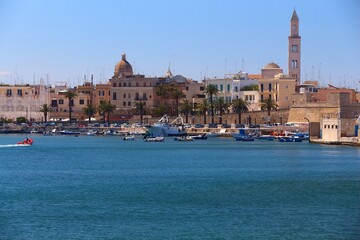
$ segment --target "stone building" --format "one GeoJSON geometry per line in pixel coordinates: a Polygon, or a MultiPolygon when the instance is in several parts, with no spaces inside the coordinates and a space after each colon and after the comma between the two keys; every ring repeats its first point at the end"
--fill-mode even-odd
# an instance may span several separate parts
{"type": "Polygon", "coordinates": [[[260,102],[268,98],[275,100],[278,104],[279,108],[289,108],[292,104],[292,97],[295,93],[296,80],[295,78],[291,78],[286,75],[282,74],[283,70],[275,63],[269,63],[261,69],[261,77],[259,80],[259,84],[260,102]]]}
{"type": "Polygon", "coordinates": [[[39,111],[41,106],[44,104],[49,104],[49,88],[42,84],[33,86],[27,85],[0,85],[0,117],[3,118],[10,119],[14,121],[19,117],[25,117],[29,121],[43,121],[43,113],[39,111]]]}

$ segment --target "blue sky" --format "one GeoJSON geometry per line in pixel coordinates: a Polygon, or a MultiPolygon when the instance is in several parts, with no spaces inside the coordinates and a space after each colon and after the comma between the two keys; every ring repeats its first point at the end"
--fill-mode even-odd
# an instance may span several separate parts
{"type": "Polygon", "coordinates": [[[225,73],[235,73],[241,70],[251,73],[259,73],[261,68],[269,62],[275,62],[287,72],[287,54],[290,19],[295,5],[300,21],[300,34],[302,38],[302,80],[319,80],[322,85],[330,83],[337,86],[357,88],[360,80],[360,64],[358,60],[360,53],[360,0],[294,0],[290,1],[280,0],[264,1],[216,0],[162,0],[93,1],[53,0],[0,0],[0,83],[39,83],[40,78],[49,78],[49,83],[66,82],[72,86],[83,83],[84,76],[93,74],[95,83],[104,83],[112,77],[115,65],[121,58],[121,54],[125,53],[135,72],[149,76],[163,76],[169,65],[173,74],[178,74],[201,81],[204,77],[223,77],[225,73]]]}

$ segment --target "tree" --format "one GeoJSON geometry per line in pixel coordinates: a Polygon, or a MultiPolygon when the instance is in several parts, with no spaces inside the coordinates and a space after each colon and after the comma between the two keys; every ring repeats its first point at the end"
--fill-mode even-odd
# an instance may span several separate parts
{"type": "Polygon", "coordinates": [[[188,117],[191,112],[193,109],[193,105],[191,101],[187,99],[185,99],[180,105],[180,111],[185,114],[186,119],[186,123],[188,123],[188,117]]]}
{"type": "Polygon", "coordinates": [[[241,116],[244,112],[248,111],[249,102],[246,101],[241,98],[237,99],[234,99],[231,106],[232,106],[233,111],[236,113],[238,113],[239,124],[241,124],[241,116]]]}
{"type": "Polygon", "coordinates": [[[145,102],[140,101],[135,103],[135,107],[136,111],[138,111],[140,114],[140,124],[143,124],[143,117],[145,109],[145,102]]]}
{"type": "Polygon", "coordinates": [[[204,124],[206,124],[207,123],[206,118],[206,114],[209,109],[209,104],[207,99],[203,99],[203,100],[200,104],[198,110],[199,108],[199,111],[203,113],[204,124]]]}
{"type": "Polygon", "coordinates": [[[266,99],[261,101],[261,110],[267,110],[268,119],[270,119],[270,114],[271,110],[276,110],[278,107],[278,105],[276,101],[271,99],[272,98],[268,98],[266,99]]]}
{"type": "Polygon", "coordinates": [[[161,116],[165,115],[168,111],[168,106],[164,104],[162,104],[158,106],[154,111],[156,115],[161,116]]]}
{"type": "Polygon", "coordinates": [[[220,120],[219,123],[222,124],[222,117],[224,112],[228,109],[229,105],[229,104],[225,102],[223,97],[220,97],[215,103],[215,107],[217,111],[219,111],[220,120]]]}
{"type": "Polygon", "coordinates": [[[219,91],[216,85],[212,84],[210,84],[205,88],[205,92],[209,97],[210,102],[211,118],[211,124],[214,124],[214,111],[213,96],[215,96],[217,95],[219,91]]]}
{"type": "Polygon", "coordinates": [[[84,113],[85,113],[88,118],[89,123],[91,122],[91,118],[94,117],[97,111],[97,110],[96,106],[95,106],[90,103],[88,104],[82,109],[84,113]]]}
{"type": "Polygon", "coordinates": [[[106,118],[107,118],[107,121],[109,125],[110,123],[110,114],[113,113],[116,108],[116,106],[112,104],[111,103],[110,101],[106,102],[107,101],[101,101],[98,110],[99,108],[99,111],[103,116],[104,123],[106,118]]]}
{"type": "Polygon", "coordinates": [[[47,105],[49,104],[44,104],[40,107],[39,111],[43,113],[44,115],[44,122],[46,123],[47,121],[48,113],[52,112],[52,110],[51,106],[47,105]]]}
{"type": "Polygon", "coordinates": [[[170,92],[170,97],[175,100],[175,115],[178,116],[179,114],[179,100],[183,98],[184,96],[184,94],[181,89],[180,89],[175,85],[173,85],[169,88],[171,89],[170,92]]]}
{"type": "Polygon", "coordinates": [[[160,96],[161,98],[161,104],[163,104],[164,100],[167,96],[167,92],[168,92],[167,86],[161,83],[161,84],[156,87],[156,92],[157,96],[160,96]]]}
{"type": "Polygon", "coordinates": [[[65,93],[65,98],[69,99],[68,100],[69,117],[69,121],[71,124],[72,117],[71,119],[72,111],[72,106],[74,105],[73,102],[74,98],[78,95],[75,92],[69,91],[65,93]]]}

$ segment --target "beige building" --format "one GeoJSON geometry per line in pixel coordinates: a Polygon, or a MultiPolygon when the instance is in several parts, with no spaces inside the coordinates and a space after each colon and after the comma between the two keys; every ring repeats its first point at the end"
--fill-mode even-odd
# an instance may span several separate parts
{"type": "Polygon", "coordinates": [[[296,79],[294,78],[290,78],[286,75],[282,74],[283,70],[275,63],[269,63],[261,69],[261,77],[259,80],[259,84],[260,102],[268,98],[275,100],[278,104],[279,108],[289,108],[292,104],[292,97],[295,93],[296,79]]]}
{"type": "Polygon", "coordinates": [[[39,111],[40,107],[44,104],[49,104],[49,88],[43,85],[29,86],[31,85],[0,85],[0,117],[10,119],[14,121],[19,117],[25,117],[29,121],[43,121],[43,113],[39,111]]]}

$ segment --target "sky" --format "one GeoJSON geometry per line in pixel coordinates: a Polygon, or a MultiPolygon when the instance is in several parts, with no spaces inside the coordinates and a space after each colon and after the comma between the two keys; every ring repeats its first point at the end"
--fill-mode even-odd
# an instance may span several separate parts
{"type": "Polygon", "coordinates": [[[94,83],[106,83],[113,75],[115,66],[121,59],[121,55],[125,53],[135,73],[147,76],[163,76],[169,67],[174,75],[180,75],[200,81],[206,78],[220,78],[241,71],[259,75],[262,67],[271,62],[276,62],[287,74],[288,40],[290,29],[290,19],[295,8],[300,21],[299,29],[302,43],[301,48],[301,81],[310,80],[318,80],[321,85],[331,84],[336,86],[354,88],[360,90],[360,60],[360,1],[356,0],[255,0],[249,1],[229,0],[99,0],[0,0],[0,83],[15,84],[38,84],[42,78],[48,84],[66,83],[69,87],[81,84],[93,74],[94,83]]]}

